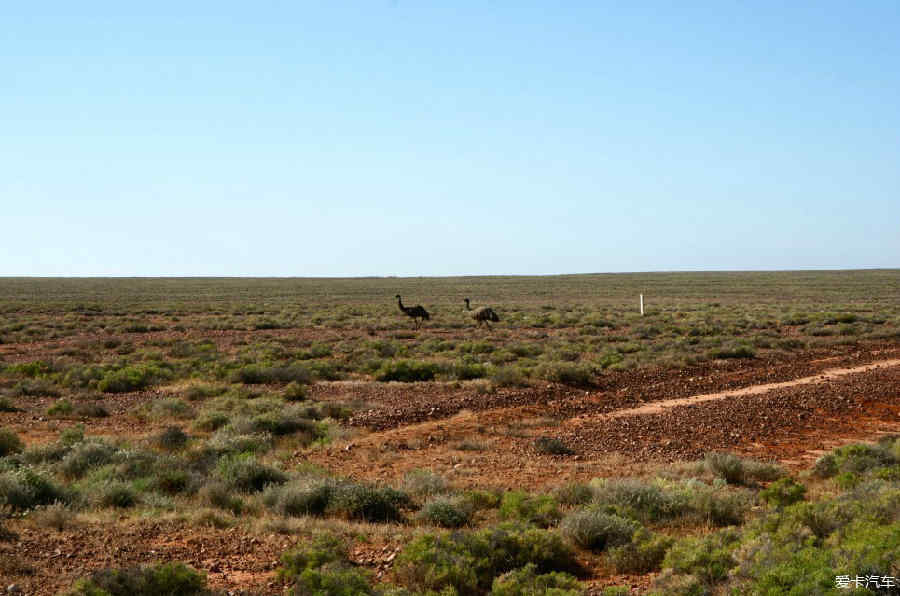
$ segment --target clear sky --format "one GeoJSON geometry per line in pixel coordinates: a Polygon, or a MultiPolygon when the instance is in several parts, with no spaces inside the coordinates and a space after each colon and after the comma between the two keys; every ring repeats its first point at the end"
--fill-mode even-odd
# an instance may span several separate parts
{"type": "Polygon", "coordinates": [[[900,267],[900,2],[888,1],[530,2],[512,1],[154,2],[35,2],[4,4],[0,24],[0,275],[212,275],[307,276],[513,274],[627,271],[900,267]]]}

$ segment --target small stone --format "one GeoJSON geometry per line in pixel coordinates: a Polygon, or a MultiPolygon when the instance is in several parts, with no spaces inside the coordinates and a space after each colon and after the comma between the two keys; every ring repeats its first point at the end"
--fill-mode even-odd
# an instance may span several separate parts
{"type": "Polygon", "coordinates": [[[8,586],[6,590],[7,594],[23,594],[23,591],[21,587],[17,584],[13,583],[8,586]]]}

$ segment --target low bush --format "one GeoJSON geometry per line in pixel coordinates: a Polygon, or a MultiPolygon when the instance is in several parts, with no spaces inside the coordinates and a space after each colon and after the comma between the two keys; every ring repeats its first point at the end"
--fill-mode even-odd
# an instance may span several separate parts
{"type": "Polygon", "coordinates": [[[225,456],[218,462],[216,472],[219,479],[232,489],[247,493],[262,491],[268,484],[284,484],[287,480],[287,476],[282,472],[276,469],[257,462],[254,457],[246,455],[235,455],[231,456],[225,456]]]}
{"type": "Polygon", "coordinates": [[[80,403],[74,406],[73,410],[73,414],[77,416],[95,418],[104,418],[109,416],[109,412],[101,403],[93,402],[88,402],[84,403],[80,403]]]}
{"type": "Polygon", "coordinates": [[[281,576],[294,584],[291,594],[297,596],[373,596],[377,593],[369,584],[367,573],[354,567],[348,560],[346,548],[341,540],[329,534],[320,534],[314,538],[309,546],[284,553],[281,558],[283,566],[279,571],[281,576]]]}
{"type": "Polygon", "coordinates": [[[20,381],[12,388],[11,393],[14,396],[43,397],[59,397],[60,393],[59,389],[51,382],[41,377],[36,379],[28,379],[20,381]]]}
{"type": "Polygon", "coordinates": [[[4,428],[0,428],[0,457],[22,452],[24,448],[24,444],[15,432],[10,429],[4,428]]]}
{"type": "Polygon", "coordinates": [[[608,559],[617,573],[644,574],[653,571],[658,571],[667,551],[675,541],[671,538],[661,534],[654,534],[641,527],[634,534],[629,542],[623,545],[611,548],[608,553],[608,559]]]}
{"type": "Polygon", "coordinates": [[[743,485],[749,484],[755,481],[772,481],[784,476],[785,472],[782,468],[774,464],[762,462],[748,458],[742,458],[729,453],[715,452],[707,455],[705,459],[705,465],[710,472],[724,479],[728,484],[743,485]]]}
{"type": "Polygon", "coordinates": [[[236,370],[232,375],[232,381],[247,384],[266,384],[287,383],[310,384],[313,380],[313,375],[310,369],[305,365],[295,364],[283,366],[266,366],[251,364],[236,370]]]}
{"type": "Polygon", "coordinates": [[[120,451],[115,447],[101,441],[91,440],[75,444],[62,459],[58,468],[67,478],[76,479],[83,477],[88,471],[101,466],[119,461],[121,457],[120,451]]]}
{"type": "Polygon", "coordinates": [[[200,415],[193,424],[193,428],[197,430],[210,432],[215,431],[225,426],[229,422],[230,418],[228,414],[221,412],[211,411],[213,412],[205,412],[200,415]]]}
{"type": "Polygon", "coordinates": [[[188,436],[180,427],[174,426],[169,426],[154,437],[153,441],[156,446],[169,451],[176,451],[184,448],[187,444],[188,440],[188,436]]]}
{"type": "Polygon", "coordinates": [[[198,494],[200,501],[216,508],[228,511],[236,515],[240,515],[243,511],[245,506],[243,501],[240,497],[233,495],[228,486],[221,482],[214,481],[205,485],[199,490],[198,494]]]}
{"type": "Polygon", "coordinates": [[[384,362],[380,369],[376,372],[375,377],[376,381],[385,382],[393,381],[404,382],[413,382],[432,381],[441,368],[436,364],[427,362],[404,360],[384,362]]]}
{"type": "Polygon", "coordinates": [[[686,538],[674,544],[668,551],[663,561],[663,567],[684,575],[693,575],[706,585],[711,586],[724,580],[727,576],[729,571],[738,564],[733,555],[740,541],[740,535],[738,531],[730,527],[699,538],[686,538]]]}
{"type": "Polygon", "coordinates": [[[345,519],[357,520],[371,522],[382,522],[397,521],[402,518],[401,508],[411,507],[411,502],[408,496],[404,493],[388,487],[378,487],[350,482],[342,482],[337,485],[329,503],[328,509],[329,513],[345,519]]]}
{"type": "Polygon", "coordinates": [[[590,485],[579,483],[570,483],[554,489],[553,495],[560,504],[567,505],[584,505],[590,502],[594,497],[594,490],[590,485]]]}
{"type": "Polygon", "coordinates": [[[113,480],[102,484],[97,488],[94,494],[94,499],[99,506],[104,507],[128,508],[134,506],[138,500],[138,495],[135,489],[129,483],[113,480]]]}
{"type": "Polygon", "coordinates": [[[88,578],[80,580],[63,596],[161,596],[165,595],[194,596],[212,596],[212,592],[207,589],[205,576],[180,562],[174,562],[138,568],[110,569],[95,572],[88,578]]]}
{"type": "Polygon", "coordinates": [[[329,478],[304,478],[279,486],[273,486],[267,489],[263,497],[264,502],[267,506],[281,515],[290,517],[311,516],[321,516],[325,514],[331,502],[335,491],[336,481],[329,478]]]}
{"type": "Polygon", "coordinates": [[[519,520],[535,524],[541,527],[548,527],[559,522],[562,516],[559,510],[556,500],[550,495],[530,495],[523,491],[511,491],[504,494],[500,503],[499,514],[502,519],[513,520],[519,520]]]}
{"type": "Polygon", "coordinates": [[[589,366],[565,362],[554,362],[552,363],[544,363],[535,368],[534,373],[538,378],[557,383],[578,387],[591,387],[594,383],[594,374],[589,366]]]}
{"type": "Polygon", "coordinates": [[[419,591],[454,589],[460,594],[483,594],[489,591],[495,578],[507,572],[533,564],[533,573],[546,574],[556,571],[573,572],[579,569],[574,553],[563,543],[558,534],[517,524],[507,523],[470,533],[458,532],[448,535],[427,534],[420,536],[407,545],[395,561],[395,571],[406,586],[419,591]]]}
{"type": "Polygon", "coordinates": [[[630,542],[634,534],[640,526],[637,522],[617,515],[605,513],[598,509],[590,508],[575,511],[564,517],[560,523],[559,528],[562,535],[581,548],[601,551],[607,548],[626,544],[630,542]]]}
{"type": "Polygon", "coordinates": [[[708,355],[710,358],[717,359],[747,359],[754,358],[756,354],[752,346],[745,344],[731,344],[711,350],[708,355]]]}
{"type": "Polygon", "coordinates": [[[430,470],[424,469],[418,469],[408,472],[404,477],[403,488],[407,493],[421,498],[425,498],[448,492],[449,488],[445,479],[441,476],[430,470]]]}
{"type": "Polygon", "coordinates": [[[529,564],[524,567],[506,573],[493,580],[490,596],[536,596],[540,595],[553,596],[581,596],[583,592],[576,578],[569,574],[562,572],[555,572],[538,575],[535,564],[529,564]]]}
{"type": "Polygon", "coordinates": [[[489,378],[492,385],[499,387],[528,387],[528,381],[527,377],[520,368],[513,366],[504,366],[496,368],[489,378]]]}
{"type": "Polygon", "coordinates": [[[14,511],[24,511],[42,505],[49,505],[56,502],[69,503],[75,498],[73,493],[55,484],[54,482],[28,467],[21,467],[0,474],[0,506],[5,506],[14,511]]]}
{"type": "Polygon", "coordinates": [[[465,498],[440,496],[428,500],[417,514],[417,518],[427,523],[450,529],[459,528],[468,524],[474,512],[473,504],[465,498]]]}
{"type": "Polygon", "coordinates": [[[760,492],[760,497],[771,506],[784,507],[803,500],[806,492],[806,488],[789,477],[785,477],[773,483],[767,488],[760,492]]]}
{"type": "Polygon", "coordinates": [[[305,386],[295,381],[291,381],[283,390],[282,395],[285,400],[291,402],[303,401],[307,399],[307,392],[305,386]]]}
{"type": "Polygon", "coordinates": [[[160,381],[170,378],[170,372],[159,367],[151,365],[137,365],[109,371],[98,381],[97,388],[101,391],[107,393],[122,393],[141,390],[160,381]]]}
{"type": "Polygon", "coordinates": [[[63,398],[56,401],[47,409],[46,413],[50,416],[66,416],[72,414],[74,410],[72,403],[67,399],[63,398]]]}

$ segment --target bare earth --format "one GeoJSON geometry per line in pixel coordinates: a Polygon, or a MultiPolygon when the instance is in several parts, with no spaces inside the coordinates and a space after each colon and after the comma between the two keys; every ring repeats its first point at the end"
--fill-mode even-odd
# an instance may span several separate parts
{"type": "MultiPolygon", "coordinates": [[[[691,369],[630,371],[606,375],[599,389],[588,391],[553,385],[484,393],[474,384],[333,382],[315,386],[315,399],[362,400],[368,404],[351,422],[359,433],[322,449],[295,453],[289,466],[312,461],[339,475],[396,483],[411,469],[430,468],[460,486],[541,489],[602,476],[626,476],[663,463],[696,458],[712,450],[723,449],[778,460],[792,467],[807,467],[821,450],[852,439],[871,438],[881,433],[900,433],[900,347],[887,344],[798,353],[790,357],[707,363],[691,369]],[[571,457],[539,455],[533,447],[535,437],[559,437],[578,453],[571,457]],[[482,449],[458,449],[463,440],[482,449]]],[[[181,560],[207,573],[212,587],[281,595],[283,586],[274,573],[279,554],[298,540],[294,537],[241,526],[220,530],[191,523],[177,515],[161,520],[87,518],[76,527],[57,532],[19,519],[7,524],[19,539],[0,543],[0,584],[18,583],[29,594],[52,594],[94,569],[163,560],[181,560]]],[[[54,440],[62,423],[41,416],[50,401],[35,398],[24,412],[0,413],[0,426],[12,427],[29,443],[54,440]]],[[[123,435],[134,431],[129,409],[158,392],[139,392],[106,398],[111,417],[91,422],[91,434],[123,435]]],[[[389,578],[390,562],[405,540],[402,527],[393,536],[390,531],[378,533],[385,538],[354,550],[353,558],[389,578]]],[[[625,581],[640,588],[650,578],[594,577],[593,588],[625,581]]],[[[17,347],[3,346],[8,354],[21,354],[17,347]]],[[[159,430],[148,424],[140,432],[148,434],[159,430]]]]}

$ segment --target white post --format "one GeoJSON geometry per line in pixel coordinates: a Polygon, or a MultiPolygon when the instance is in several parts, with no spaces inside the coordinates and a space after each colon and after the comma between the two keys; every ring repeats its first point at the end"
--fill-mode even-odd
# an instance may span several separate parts
{"type": "Polygon", "coordinates": [[[644,315],[644,311],[643,294],[640,294],[640,313],[642,317],[644,315]]]}

